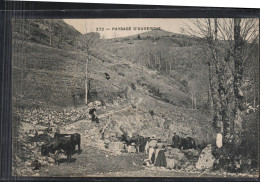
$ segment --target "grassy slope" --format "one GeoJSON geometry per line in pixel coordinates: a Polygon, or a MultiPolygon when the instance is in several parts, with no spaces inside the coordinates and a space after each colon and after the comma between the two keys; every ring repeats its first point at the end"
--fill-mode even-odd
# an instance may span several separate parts
{"type": "MultiPolygon", "coordinates": [[[[119,55],[110,50],[105,50],[106,44],[97,51],[98,53],[91,57],[88,67],[88,78],[93,78],[90,91],[98,94],[89,98],[90,100],[102,100],[106,103],[114,104],[117,97],[121,97],[126,100],[123,104],[113,109],[119,109],[125,106],[133,105],[137,103],[142,105],[139,117],[143,115],[148,117],[137,121],[134,119],[130,122],[143,122],[139,125],[139,131],[143,127],[149,127],[145,132],[149,132],[149,128],[154,128],[159,135],[162,131],[166,133],[171,134],[173,130],[184,132],[197,137],[201,141],[205,139],[210,139],[212,132],[208,117],[197,111],[189,109],[191,104],[190,94],[182,91],[186,89],[176,78],[161,74],[156,71],[151,70],[132,62],[129,55],[123,54],[128,52],[124,51],[119,55]],[[105,72],[109,73],[111,77],[110,81],[105,79],[105,72]],[[154,110],[156,118],[151,117],[148,112],[154,110]],[[138,98],[142,98],[141,102],[138,98]],[[133,89],[133,84],[136,89],[133,89]]],[[[84,72],[86,55],[81,52],[77,52],[72,49],[60,49],[36,43],[14,39],[13,44],[13,91],[14,97],[20,105],[28,106],[32,103],[42,106],[55,106],[53,105],[67,106],[74,102],[72,96],[75,93],[84,93],[84,72]]],[[[134,47],[138,47],[142,42],[135,41],[132,45],[124,41],[111,43],[111,49],[116,50],[122,50],[117,47],[119,46],[132,52],[127,45],[134,47]]],[[[179,51],[183,50],[182,48],[174,47],[179,51]]],[[[182,77],[177,69],[178,76],[182,77]]]]}
{"type": "MultiPolygon", "coordinates": [[[[63,50],[35,43],[26,42],[22,42],[18,40],[13,41],[13,52],[12,56],[13,62],[12,61],[13,69],[12,75],[13,81],[13,96],[16,98],[24,98],[21,100],[30,100],[34,103],[40,102],[46,105],[56,105],[65,106],[73,104],[72,95],[78,93],[84,92],[84,71],[85,55],[72,51],[63,50]],[[27,50],[24,52],[19,50],[21,47],[27,50]]],[[[29,105],[29,102],[25,104],[29,105]]]]}

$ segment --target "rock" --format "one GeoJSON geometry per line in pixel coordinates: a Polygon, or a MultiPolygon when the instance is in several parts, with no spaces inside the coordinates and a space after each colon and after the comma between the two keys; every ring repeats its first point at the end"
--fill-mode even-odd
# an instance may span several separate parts
{"type": "Polygon", "coordinates": [[[213,168],[213,166],[215,159],[213,155],[212,154],[212,147],[210,143],[209,145],[208,145],[202,150],[198,160],[196,164],[196,168],[200,170],[203,169],[209,169],[213,168]]]}
{"type": "Polygon", "coordinates": [[[169,169],[173,169],[175,165],[175,159],[166,158],[167,165],[166,168],[169,169]]]}
{"type": "Polygon", "coordinates": [[[129,145],[127,148],[127,152],[130,153],[136,153],[136,149],[135,146],[133,146],[129,145]]]}
{"type": "Polygon", "coordinates": [[[165,154],[166,156],[166,157],[177,160],[178,161],[185,160],[185,156],[179,149],[175,148],[170,148],[172,149],[168,149],[165,154]]]}
{"type": "Polygon", "coordinates": [[[113,151],[120,151],[121,150],[120,147],[120,142],[110,142],[108,145],[108,149],[109,149],[113,151]]]}
{"type": "Polygon", "coordinates": [[[192,158],[197,158],[199,155],[200,154],[198,150],[192,149],[187,149],[189,150],[185,150],[183,151],[187,157],[192,158]]]}
{"type": "Polygon", "coordinates": [[[69,126],[68,126],[64,129],[67,131],[75,129],[75,126],[73,125],[69,126]]]}

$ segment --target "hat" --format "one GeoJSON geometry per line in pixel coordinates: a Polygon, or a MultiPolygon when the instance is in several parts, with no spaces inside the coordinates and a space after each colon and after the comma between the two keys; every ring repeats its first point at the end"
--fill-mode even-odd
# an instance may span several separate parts
{"type": "Polygon", "coordinates": [[[157,141],[160,142],[161,142],[161,138],[158,138],[157,141]]]}

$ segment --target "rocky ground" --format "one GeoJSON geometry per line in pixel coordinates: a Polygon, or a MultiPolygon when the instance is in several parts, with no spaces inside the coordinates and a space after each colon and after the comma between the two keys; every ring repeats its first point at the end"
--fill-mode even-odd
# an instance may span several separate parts
{"type": "Polygon", "coordinates": [[[174,160],[174,164],[177,168],[172,169],[172,167],[162,168],[151,166],[148,167],[144,166],[143,162],[148,156],[143,153],[123,153],[119,151],[114,151],[105,147],[105,143],[101,139],[100,128],[106,124],[99,124],[93,123],[88,119],[76,121],[75,123],[59,127],[62,133],[81,133],[81,144],[82,152],[79,154],[73,154],[71,163],[66,163],[66,157],[63,153],[59,155],[58,164],[54,164],[54,160],[50,157],[44,157],[40,155],[40,147],[43,141],[33,142],[29,142],[30,136],[29,131],[36,128],[40,131],[44,130],[45,126],[23,122],[18,140],[15,144],[19,149],[17,154],[14,154],[13,167],[13,174],[20,176],[62,176],[89,177],[93,176],[104,177],[111,177],[115,176],[120,177],[186,177],[190,176],[203,177],[208,177],[212,176],[217,177],[255,177],[251,174],[224,173],[219,171],[205,170],[198,170],[195,166],[200,152],[196,150],[191,150],[181,151],[177,149],[173,149],[168,147],[166,152],[167,160],[174,160]],[[31,164],[34,159],[37,159],[41,164],[40,170],[33,170],[31,164]],[[26,132],[29,135],[25,135],[26,132]]]}

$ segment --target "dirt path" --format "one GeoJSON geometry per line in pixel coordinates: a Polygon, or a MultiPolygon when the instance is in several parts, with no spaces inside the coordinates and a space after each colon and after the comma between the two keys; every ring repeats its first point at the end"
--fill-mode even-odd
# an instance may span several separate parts
{"type": "Polygon", "coordinates": [[[47,166],[42,168],[40,172],[41,176],[79,176],[77,177],[84,176],[93,176],[102,175],[113,172],[119,172],[126,173],[130,171],[139,171],[143,169],[142,162],[145,157],[145,154],[134,154],[136,153],[130,154],[126,153],[118,156],[113,155],[109,152],[105,151],[92,147],[87,147],[79,154],[74,154],[72,157],[72,163],[65,163],[66,156],[62,155],[59,160],[61,162],[59,165],[51,166],[47,166]]]}

